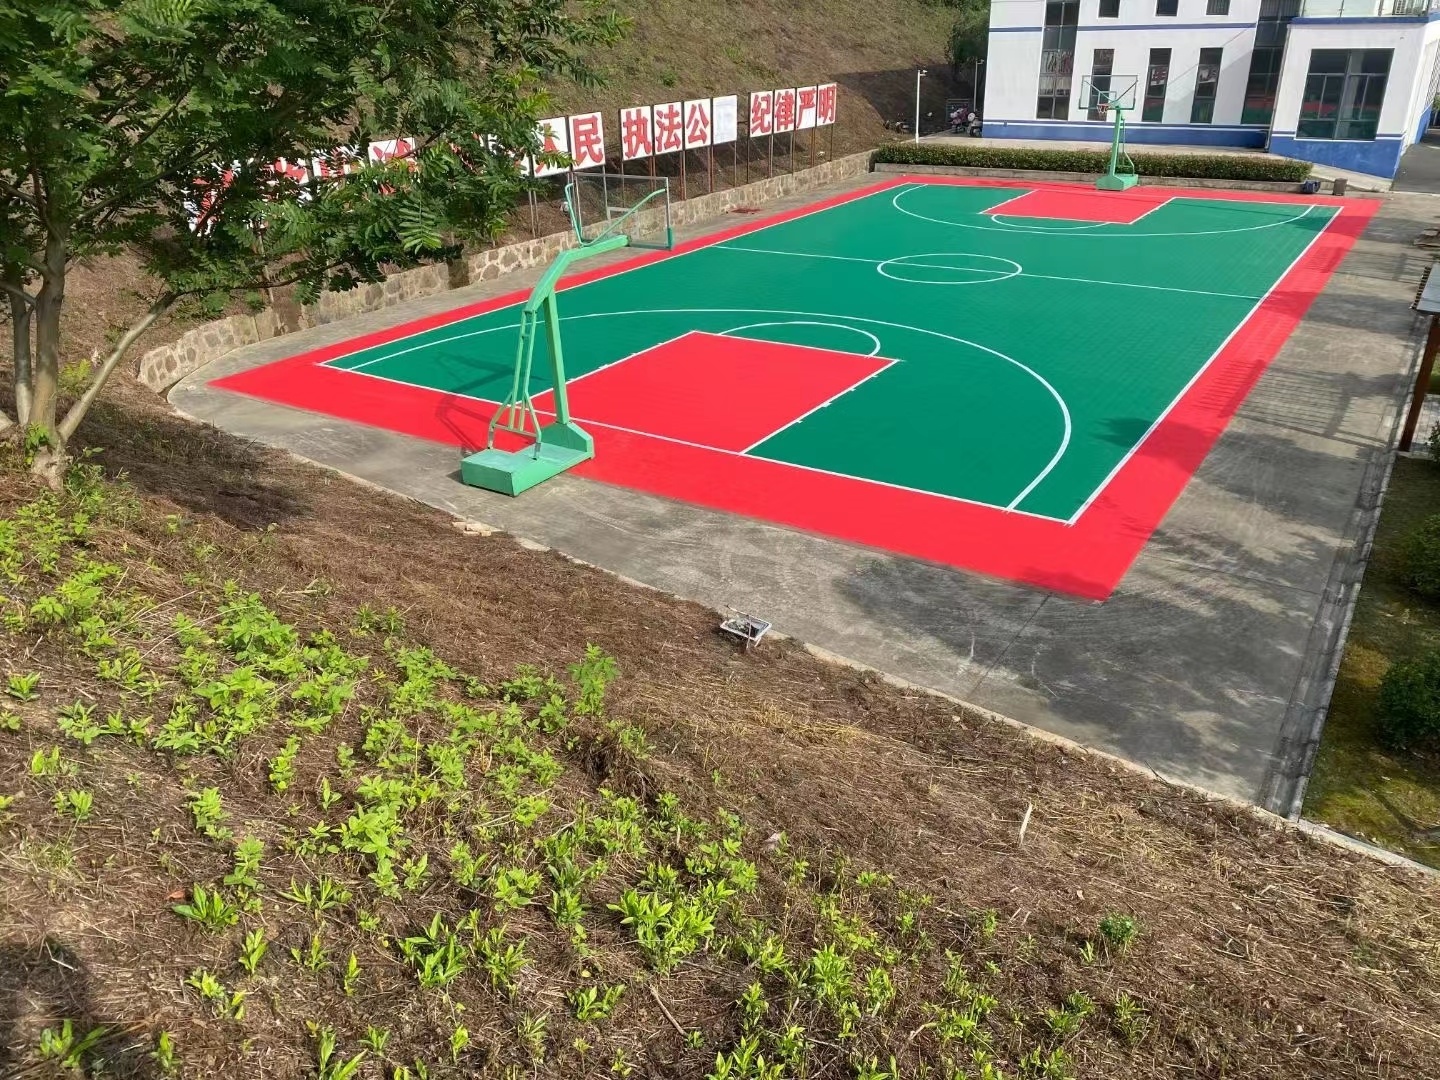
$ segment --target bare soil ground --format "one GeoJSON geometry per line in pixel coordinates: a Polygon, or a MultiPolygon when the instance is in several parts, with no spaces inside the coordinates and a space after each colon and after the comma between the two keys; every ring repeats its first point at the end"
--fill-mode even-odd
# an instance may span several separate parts
{"type": "Polygon", "coordinates": [[[0,855],[0,1076],[52,1076],[66,1055],[107,1075],[163,1075],[165,1031],[180,1075],[329,1076],[371,1042],[354,1076],[735,1076],[1416,1077],[1434,1074],[1440,994],[1440,887],[1145,777],[775,642],[747,654],[717,633],[715,614],[498,536],[464,536],[442,515],[181,420],[134,384],[118,380],[82,432],[113,481],[87,480],[53,503],[11,461],[0,477],[5,718],[0,735],[0,855]],[[198,886],[222,896],[213,932],[175,911],[198,886]],[[247,933],[270,942],[252,974],[241,963],[247,933]],[[245,839],[261,842],[257,865],[243,873],[245,839]],[[96,1027],[107,1029],[88,1050],[73,1044],[96,1027]],[[625,987],[606,1015],[604,990],[625,987]],[[339,1048],[322,1062],[326,1029],[339,1048]]]}

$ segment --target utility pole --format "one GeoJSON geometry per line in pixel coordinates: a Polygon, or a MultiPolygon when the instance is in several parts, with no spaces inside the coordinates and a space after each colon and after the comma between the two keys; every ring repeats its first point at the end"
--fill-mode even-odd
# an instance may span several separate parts
{"type": "Polygon", "coordinates": [[[923,68],[917,68],[916,80],[915,99],[914,142],[918,144],[920,137],[919,129],[920,125],[921,97],[921,79],[927,74],[927,70],[923,68]]]}

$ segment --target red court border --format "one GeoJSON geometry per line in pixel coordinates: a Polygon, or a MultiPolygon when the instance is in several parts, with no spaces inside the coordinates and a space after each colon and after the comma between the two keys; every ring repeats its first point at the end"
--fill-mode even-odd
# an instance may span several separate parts
{"type": "MultiPolygon", "coordinates": [[[[1337,206],[1339,212],[1116,473],[1073,524],[750,457],[613,430],[596,430],[597,457],[572,471],[585,477],[1097,601],[1108,598],[1241,404],[1379,208],[1378,200],[1258,192],[1175,188],[1175,197],[1337,206]]],[[[521,290],[217,379],[209,385],[294,407],[461,447],[482,445],[492,404],[459,395],[385,382],[324,365],[326,361],[523,301],[529,290],[521,290]]],[[[880,183],[678,244],[672,252],[657,251],[566,278],[560,291],[898,187],[920,184],[1074,190],[1075,185],[1002,179],[897,175],[880,183]]]]}

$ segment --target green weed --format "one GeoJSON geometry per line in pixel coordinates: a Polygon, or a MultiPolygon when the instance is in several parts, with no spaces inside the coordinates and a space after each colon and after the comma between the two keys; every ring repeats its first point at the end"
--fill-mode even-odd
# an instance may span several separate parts
{"type": "Polygon", "coordinates": [[[247,933],[243,941],[239,962],[242,968],[250,975],[254,975],[268,948],[268,944],[263,928],[257,928],[247,933]]]}
{"type": "Polygon", "coordinates": [[[312,935],[308,944],[305,948],[294,946],[290,947],[290,953],[295,963],[317,974],[330,964],[324,949],[321,934],[317,929],[312,935]]]}
{"type": "Polygon", "coordinates": [[[1130,946],[1139,934],[1139,923],[1131,916],[1111,913],[1099,922],[1099,930],[1102,938],[1109,946],[1123,952],[1130,946]]]}
{"type": "Polygon", "coordinates": [[[525,953],[526,939],[522,938],[514,942],[507,942],[504,926],[491,929],[476,945],[475,951],[488,974],[493,988],[507,999],[512,997],[516,988],[516,980],[528,961],[525,953]]]}
{"type": "Polygon", "coordinates": [[[388,1044],[390,1036],[388,1029],[377,1028],[372,1025],[367,1027],[367,1031],[362,1041],[371,1051],[378,1055],[383,1054],[385,1049],[388,1044]]]}
{"type": "Polygon", "coordinates": [[[237,843],[233,854],[234,866],[232,870],[223,880],[223,884],[245,894],[257,892],[263,887],[257,877],[264,854],[264,843],[254,837],[248,836],[237,843]]]}
{"type": "Polygon", "coordinates": [[[167,1031],[162,1030],[158,1033],[155,1048],[150,1055],[160,1072],[166,1075],[172,1075],[178,1071],[180,1062],[175,1051],[173,1040],[167,1031]]]}
{"type": "Polygon", "coordinates": [[[74,776],[78,768],[72,763],[65,760],[59,747],[52,747],[48,750],[37,749],[32,755],[30,762],[30,774],[36,778],[56,778],[74,776]]]}
{"type": "Polygon", "coordinates": [[[244,1019],[246,993],[242,991],[231,992],[211,973],[204,969],[197,969],[187,978],[187,984],[197,991],[203,1000],[208,1001],[217,1016],[223,1019],[229,1019],[238,1023],[244,1019]]]}
{"type": "Polygon", "coordinates": [[[202,834],[212,839],[228,839],[231,835],[230,830],[223,828],[221,823],[229,816],[223,808],[220,792],[217,787],[208,787],[189,795],[189,807],[195,828],[202,834]]]}
{"type": "Polygon", "coordinates": [[[199,924],[213,932],[225,929],[233,925],[238,921],[240,914],[239,910],[227,900],[219,890],[209,892],[201,884],[194,884],[190,902],[172,905],[172,910],[183,917],[199,924]]]}
{"type": "Polygon", "coordinates": [[[87,748],[103,733],[101,727],[93,718],[94,707],[77,702],[60,709],[57,716],[57,723],[62,732],[87,748]]]}
{"type": "Polygon", "coordinates": [[[77,822],[84,822],[90,818],[93,810],[93,795],[88,791],[82,789],[59,791],[54,798],[55,809],[61,814],[72,818],[77,822]]]}
{"type": "Polygon", "coordinates": [[[27,702],[37,699],[41,677],[40,672],[26,674],[14,673],[7,676],[5,693],[10,697],[23,702],[27,702]]]}
{"type": "Polygon", "coordinates": [[[532,1061],[537,1064],[544,1060],[545,1054],[548,1023],[548,1016],[544,1014],[527,1014],[522,1016],[514,1023],[517,1037],[532,1061]]]}
{"type": "Polygon", "coordinates": [[[571,993],[569,997],[577,1019],[583,1022],[599,1022],[608,1018],[613,1012],[624,992],[624,985],[617,984],[602,989],[595,986],[583,987],[571,993]]]}
{"type": "Polygon", "coordinates": [[[1148,1029],[1148,1017],[1145,1011],[1131,995],[1122,991],[1116,997],[1113,1008],[1113,1017],[1114,1023],[1124,1041],[1131,1046],[1138,1045],[1144,1038],[1148,1029]]]}
{"type": "Polygon", "coordinates": [[[321,1027],[313,1022],[306,1022],[316,1040],[317,1080],[349,1080],[356,1075],[366,1056],[367,1052],[363,1050],[350,1059],[344,1059],[336,1054],[337,1040],[334,1031],[328,1027],[321,1027]]]}
{"type": "Polygon", "coordinates": [[[342,989],[346,996],[353,996],[356,989],[361,970],[356,955],[352,952],[349,956],[342,978],[342,989]]]}
{"type": "Polygon", "coordinates": [[[103,1027],[93,1028],[81,1034],[75,1028],[71,1020],[64,1019],[58,1032],[48,1027],[42,1031],[38,1049],[41,1060],[54,1061],[62,1068],[73,1072],[84,1068],[86,1058],[107,1034],[109,1029],[103,1027]]]}

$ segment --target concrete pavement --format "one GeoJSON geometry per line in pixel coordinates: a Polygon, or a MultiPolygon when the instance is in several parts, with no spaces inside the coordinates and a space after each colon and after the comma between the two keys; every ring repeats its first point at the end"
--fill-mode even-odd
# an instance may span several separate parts
{"type": "MultiPolygon", "coordinates": [[[[772,620],[778,630],[879,669],[1149,766],[1160,774],[1287,812],[1294,806],[1325,698],[1344,606],[1360,573],[1357,555],[1373,512],[1418,346],[1419,322],[1408,306],[1428,255],[1409,244],[1431,216],[1427,197],[1393,195],[1248,399],[1109,602],[1094,604],[563,475],[515,500],[460,485],[457,450],[209,389],[206,380],[494,294],[497,282],[450,293],[240,350],[179,383],[169,397],[185,413],[474,520],[481,521],[678,595],[772,620]]],[[[497,283],[506,292],[534,281],[531,273],[497,283]]]]}

